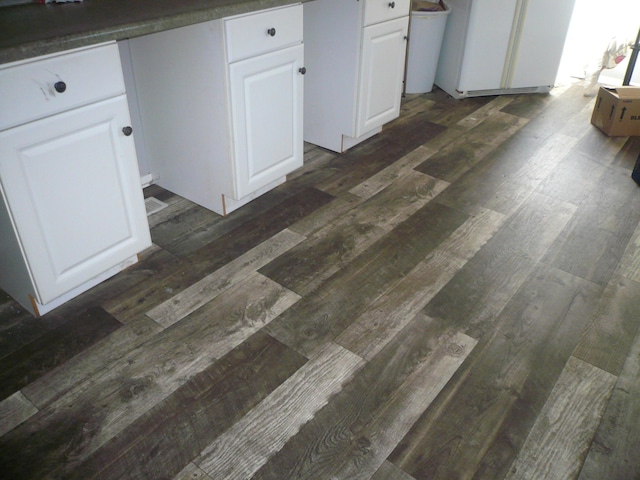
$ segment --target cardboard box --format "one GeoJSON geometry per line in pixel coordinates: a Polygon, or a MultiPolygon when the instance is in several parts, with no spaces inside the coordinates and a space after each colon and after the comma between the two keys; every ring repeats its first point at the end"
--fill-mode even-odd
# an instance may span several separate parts
{"type": "Polygon", "coordinates": [[[592,124],[609,136],[640,136],[640,87],[625,86],[612,88],[600,87],[595,103],[594,109],[591,120],[592,124]]]}

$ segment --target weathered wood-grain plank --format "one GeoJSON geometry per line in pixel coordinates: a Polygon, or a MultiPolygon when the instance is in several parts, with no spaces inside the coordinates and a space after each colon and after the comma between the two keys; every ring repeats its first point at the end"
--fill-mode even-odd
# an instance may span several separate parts
{"type": "Polygon", "coordinates": [[[640,335],[636,335],[634,343],[621,372],[595,437],[580,473],[579,480],[621,479],[635,479],[640,478],[640,463],[637,456],[640,451],[640,381],[640,335]]]}
{"type": "Polygon", "coordinates": [[[391,463],[385,460],[376,473],[371,478],[371,480],[415,480],[414,478],[407,474],[391,463]]]}
{"type": "Polygon", "coordinates": [[[340,346],[328,344],[318,356],[312,359],[295,373],[263,401],[206,448],[194,463],[212,477],[229,480],[250,478],[273,455],[280,450],[289,439],[325,405],[364,364],[363,360],[340,346]]]}
{"type": "Polygon", "coordinates": [[[398,179],[408,174],[414,168],[437,152],[424,146],[420,146],[404,156],[392,164],[350,190],[349,192],[364,199],[367,199],[375,195],[398,179]]]}
{"type": "Polygon", "coordinates": [[[190,378],[243,342],[297,300],[298,296],[258,274],[254,274],[176,324],[164,330],[57,401],[46,407],[24,424],[0,438],[0,461],[5,471],[16,477],[43,478],[63,476],[152,407],[172,393],[190,378]]]}
{"type": "Polygon", "coordinates": [[[140,317],[150,310],[211,273],[255,247],[269,238],[330,201],[332,197],[315,189],[306,189],[265,212],[253,221],[242,224],[184,258],[178,258],[171,264],[154,273],[154,281],[138,283],[131,289],[104,302],[105,309],[123,323],[128,323],[131,319],[140,317]]]}
{"type": "Polygon", "coordinates": [[[119,434],[83,462],[70,476],[79,480],[89,478],[139,479],[148,477],[150,472],[162,472],[164,478],[170,477],[181,471],[185,464],[196,458],[202,450],[247,413],[305,364],[306,359],[262,332],[258,332],[246,341],[190,380],[131,424],[128,428],[119,434]]]}
{"type": "Polygon", "coordinates": [[[628,176],[628,171],[616,168],[605,168],[604,172],[596,179],[579,207],[580,211],[571,221],[544,258],[544,262],[602,285],[606,285],[620,260],[640,220],[640,197],[637,193],[637,186],[628,176]]]}
{"type": "Polygon", "coordinates": [[[504,216],[489,210],[482,210],[479,215],[470,218],[421,262],[377,300],[341,334],[337,337],[335,341],[366,359],[370,360],[418,313],[453,276],[489,239],[497,230],[504,220],[504,216]]]}
{"type": "Polygon", "coordinates": [[[606,287],[590,326],[584,333],[574,352],[574,356],[608,372],[618,376],[628,356],[634,339],[640,330],[640,282],[636,282],[623,277],[615,276],[606,287]]]}
{"type": "Polygon", "coordinates": [[[99,307],[77,315],[57,328],[46,333],[42,336],[3,358],[3,367],[0,371],[0,400],[4,399],[55,368],[90,346],[104,338],[123,325],[99,307]]]}
{"type": "Polygon", "coordinates": [[[458,179],[483,158],[510,137],[527,123],[526,119],[499,112],[495,112],[488,118],[470,130],[463,136],[459,136],[456,140],[440,149],[438,153],[432,156],[415,169],[421,172],[451,182],[458,179]]]}
{"type": "Polygon", "coordinates": [[[568,361],[563,373],[547,401],[544,408],[526,440],[521,453],[512,466],[505,480],[575,479],[578,474],[617,377],[573,357],[568,361]]]}
{"type": "Polygon", "coordinates": [[[0,402],[0,436],[5,434],[38,412],[38,410],[21,392],[17,392],[1,401],[0,402]]]}
{"type": "Polygon", "coordinates": [[[563,229],[575,211],[575,207],[541,195],[534,195],[503,226],[474,257],[465,264],[452,279],[433,299],[423,310],[425,314],[437,318],[444,318],[456,325],[464,322],[464,332],[475,338],[482,336],[536,266],[536,262],[541,258],[563,229]]]}
{"type": "Polygon", "coordinates": [[[173,478],[173,480],[214,480],[203,471],[199,467],[193,463],[189,463],[186,467],[173,478]]]}
{"type": "Polygon", "coordinates": [[[474,340],[450,329],[432,330],[430,320],[419,316],[389,344],[323,409],[255,476],[255,480],[339,478],[350,479],[371,478],[395,445],[427,407],[464,360],[475,344],[474,340]]]}
{"type": "Polygon", "coordinates": [[[301,295],[311,292],[332,275],[338,271],[400,223],[408,218],[447,187],[447,183],[410,170],[406,175],[400,178],[389,187],[373,197],[362,203],[346,214],[334,220],[322,229],[259,270],[263,274],[301,295]]]}
{"type": "Polygon", "coordinates": [[[456,393],[446,404],[438,404],[436,410],[443,409],[438,416],[427,415],[419,421],[391,458],[393,462],[416,478],[434,480],[455,478],[503,478],[544,405],[544,401],[556,382],[595,306],[600,288],[581,279],[542,265],[527,280],[498,317],[492,330],[482,337],[457,384],[452,385],[456,393]]]}
{"type": "Polygon", "coordinates": [[[633,281],[640,282],[640,225],[635,231],[631,238],[619,264],[618,269],[619,274],[633,281]]]}
{"type": "Polygon", "coordinates": [[[142,316],[139,320],[134,321],[112,333],[107,337],[72,358],[57,368],[49,372],[23,388],[22,393],[40,409],[73,390],[102,371],[106,365],[112,365],[145,342],[154,335],[161,331],[161,327],[151,320],[142,316]]]}
{"type": "Polygon", "coordinates": [[[434,202],[430,202],[337,272],[313,292],[304,296],[302,300],[273,321],[266,328],[272,335],[305,355],[309,355],[337,336],[373,302],[399,279],[406,274],[466,220],[469,216],[434,202]]]}
{"type": "Polygon", "coordinates": [[[165,328],[178,321],[210,301],[224,291],[240,282],[249,275],[302,241],[304,237],[289,230],[285,229],[236,259],[149,311],[147,315],[165,328]]]}

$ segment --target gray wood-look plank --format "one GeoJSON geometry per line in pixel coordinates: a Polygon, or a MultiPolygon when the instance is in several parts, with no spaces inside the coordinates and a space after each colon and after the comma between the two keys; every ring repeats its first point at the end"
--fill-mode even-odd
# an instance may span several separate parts
{"type": "Polygon", "coordinates": [[[580,472],[579,480],[586,480],[609,479],[613,480],[634,479],[640,478],[640,463],[637,458],[640,450],[640,433],[637,427],[637,423],[640,416],[640,347],[640,335],[636,335],[635,341],[622,369],[608,405],[584,464],[580,472]]]}
{"type": "Polygon", "coordinates": [[[342,155],[305,143],[305,165],[288,176],[287,182],[227,216],[218,216],[154,184],[144,191],[169,205],[149,218],[154,245],[141,253],[139,262],[37,320],[0,291],[0,376],[5,399],[0,401],[0,478],[27,480],[59,479],[158,479],[353,480],[521,479],[640,480],[640,362],[640,189],[629,176],[640,153],[640,137],[607,137],[589,123],[594,100],[583,96],[582,85],[566,83],[547,94],[524,94],[455,100],[436,87],[430,94],[404,96],[400,117],[371,138],[342,155]]]}
{"type": "Polygon", "coordinates": [[[506,472],[493,470],[496,465],[506,466],[514,458],[541,410],[547,393],[551,391],[589,318],[600,292],[600,287],[561,271],[542,266],[534,271],[496,320],[491,333],[482,336],[458,383],[452,382],[451,388],[456,390],[456,395],[446,405],[446,410],[436,417],[428,415],[419,421],[411,434],[390,459],[416,478],[442,479],[451,478],[502,478],[506,472]]]}
{"type": "Polygon", "coordinates": [[[194,463],[213,478],[224,478],[229,480],[250,478],[269,458],[280,450],[292,436],[324,406],[363,365],[364,361],[354,354],[335,344],[328,344],[323,350],[295,373],[262,402],[205,448],[194,463]]]}
{"type": "Polygon", "coordinates": [[[147,315],[165,328],[180,320],[210,301],[226,290],[240,282],[251,273],[258,270],[262,266],[282,254],[302,241],[304,237],[286,229],[271,238],[192,285],[163,303],[150,310],[147,315]]]}
{"type": "Polygon", "coordinates": [[[640,283],[621,277],[614,277],[607,286],[595,312],[592,323],[583,335],[574,352],[574,356],[615,375],[619,375],[628,356],[634,339],[639,332],[640,304],[640,283]]]}
{"type": "Polygon", "coordinates": [[[334,221],[259,270],[263,274],[303,296],[312,291],[399,224],[408,218],[446,188],[448,183],[411,170],[378,194],[358,205],[352,210],[334,221]]]}
{"type": "Polygon", "coordinates": [[[581,466],[617,377],[573,357],[567,363],[564,371],[550,395],[544,408],[530,433],[520,454],[512,466],[505,480],[573,479],[579,474],[581,466]]]}
{"type": "Polygon", "coordinates": [[[191,376],[205,369],[212,360],[220,358],[248,338],[299,298],[257,273],[192,314],[188,318],[155,336],[79,387],[34,415],[31,422],[15,429],[0,438],[0,456],[6,472],[10,472],[18,478],[20,474],[36,477],[63,476],[152,407],[182,385],[191,376]],[[42,458],[35,447],[47,449],[48,455],[42,458]],[[16,456],[15,452],[25,450],[23,455],[16,456]]]}
{"type": "Polygon", "coordinates": [[[331,277],[310,294],[304,296],[300,302],[274,320],[266,328],[275,337],[305,355],[311,355],[327,342],[332,340],[354,321],[367,307],[418,263],[466,220],[467,215],[430,201],[410,217],[331,277]]]}
{"type": "Polygon", "coordinates": [[[26,398],[22,393],[18,391],[0,402],[0,436],[5,434],[38,412],[38,410],[35,405],[26,398]]]}
{"type": "Polygon", "coordinates": [[[335,398],[301,429],[299,433],[255,476],[256,480],[271,478],[287,479],[348,478],[371,478],[390,451],[444,385],[432,375],[437,372],[436,377],[450,377],[466,357],[475,344],[474,340],[450,329],[432,330],[429,320],[419,317],[408,325],[405,329],[356,375],[354,379],[335,398]]]}

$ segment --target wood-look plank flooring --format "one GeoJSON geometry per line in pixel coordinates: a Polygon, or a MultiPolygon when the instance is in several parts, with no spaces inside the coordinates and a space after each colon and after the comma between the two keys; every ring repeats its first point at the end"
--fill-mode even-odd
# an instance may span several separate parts
{"type": "Polygon", "coordinates": [[[305,165],[289,176],[288,182],[224,218],[154,185],[144,191],[169,205],[149,218],[153,242],[139,263],[37,320],[0,291],[0,479],[266,479],[351,480],[518,479],[639,480],[640,472],[640,189],[629,176],[640,151],[640,137],[607,138],[588,123],[594,100],[583,96],[581,86],[566,84],[545,95],[520,95],[454,100],[441,91],[405,97],[400,118],[385,127],[383,132],[342,155],[306,144],[305,165]]]}

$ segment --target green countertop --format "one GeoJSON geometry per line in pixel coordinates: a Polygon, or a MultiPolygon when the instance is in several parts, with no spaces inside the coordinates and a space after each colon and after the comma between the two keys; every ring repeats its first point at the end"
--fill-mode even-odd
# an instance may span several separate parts
{"type": "Polygon", "coordinates": [[[254,11],[308,1],[304,0],[85,0],[79,3],[45,4],[31,3],[0,8],[0,64],[109,41],[120,40],[187,25],[254,11]]]}

